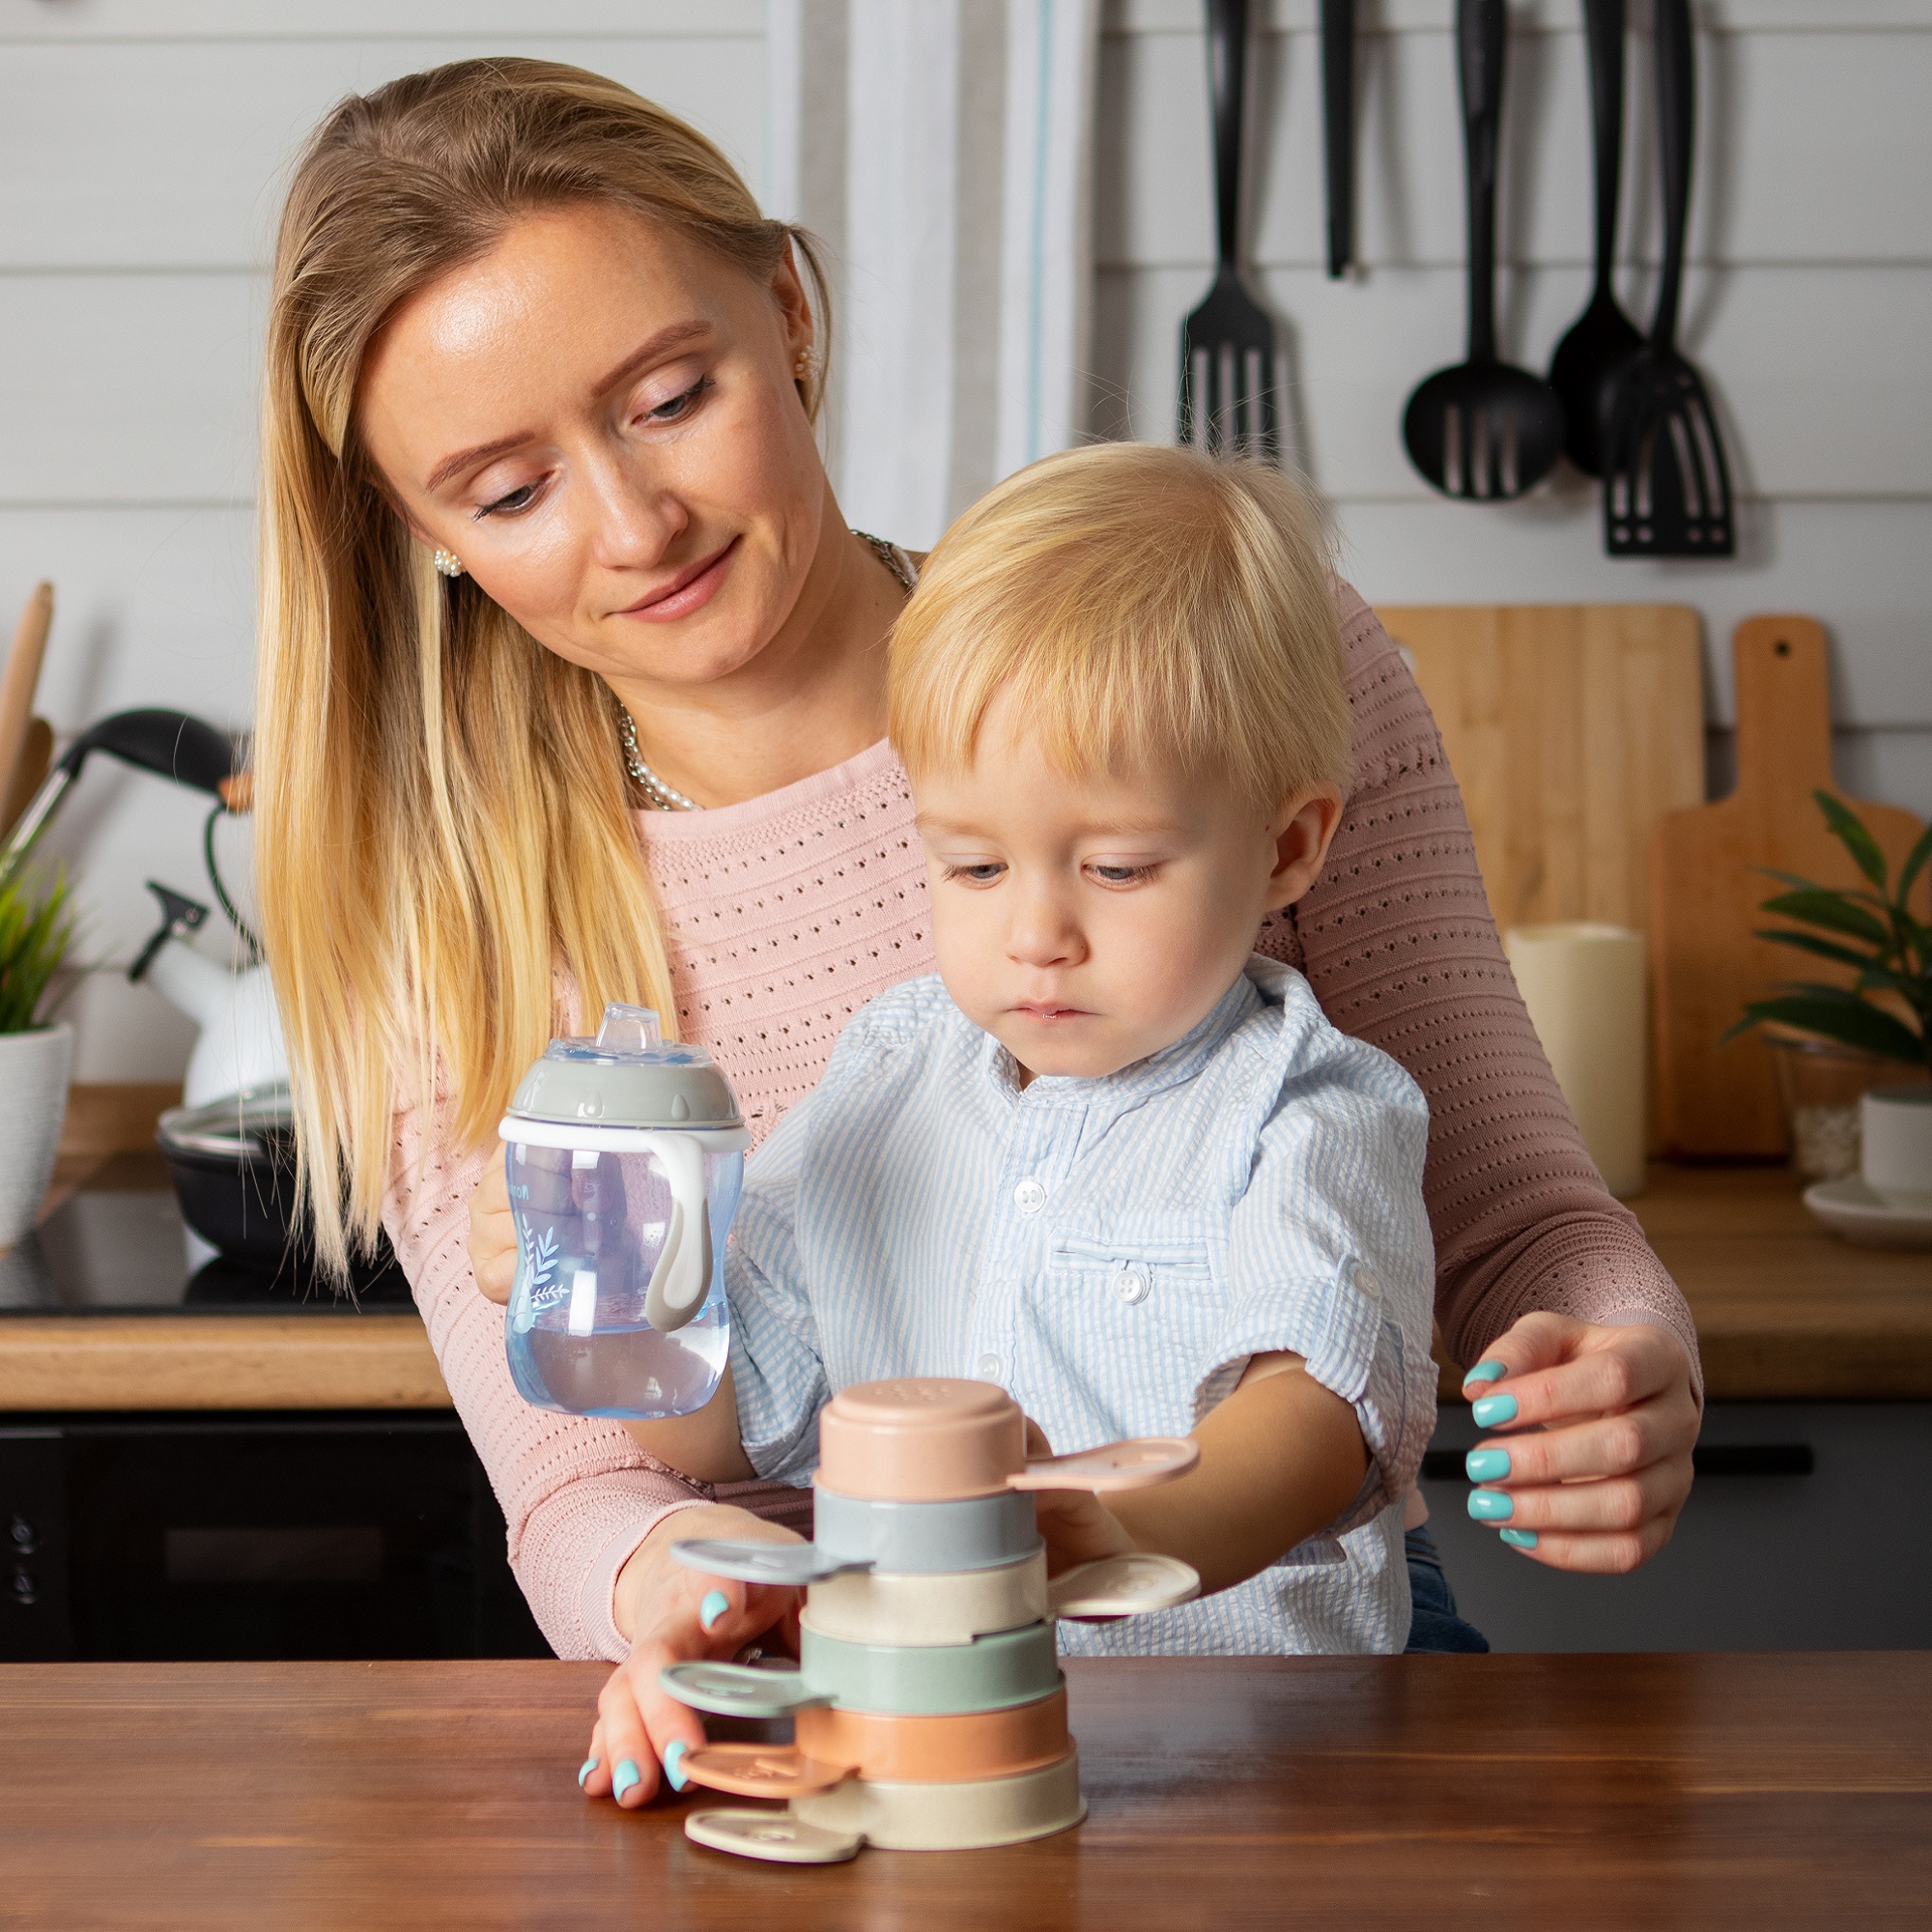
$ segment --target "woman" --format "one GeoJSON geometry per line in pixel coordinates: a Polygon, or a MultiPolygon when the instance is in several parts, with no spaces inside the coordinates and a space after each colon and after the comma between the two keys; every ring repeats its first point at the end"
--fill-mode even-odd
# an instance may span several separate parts
{"type": "MultiPolygon", "coordinates": [[[[266,933],[296,1066],[302,1145],[327,1254],[389,1228],[456,1401],[503,1502],[518,1577],[558,1652],[622,1660],[606,1691],[585,1789],[641,1804],[697,1727],[656,1690],[657,1665],[673,1656],[728,1655],[772,1623],[771,1602],[671,1565],[668,1543],[694,1533],[782,1535],[784,1494],[707,1498],[644,1458],[619,1427],[531,1410],[511,1390],[499,1321],[465,1262],[467,1216],[509,1090],[553,1031],[618,997],[653,1004],[717,1055],[757,1132],[811,1087],[843,1020],[882,987],[930,968],[921,867],[902,779],[884,742],[883,639],[913,577],[902,552],[845,528],[814,442],[827,309],[808,238],[767,221],[723,157],[695,132],[615,85],[563,67],[497,61],[458,64],[342,103],[318,131],[294,179],[278,245],[268,351],[258,807],[266,933]]],[[[1371,611],[1340,586],[1359,778],[1323,883],[1257,943],[1303,968],[1333,1020],[1393,1053],[1419,1079],[1433,1109],[1427,1195],[1438,1252],[1438,1317],[1450,1354],[1505,1382],[1511,1529],[1537,1560],[1575,1570],[1627,1571],[1662,1547],[1688,1491],[1698,1403],[1693,1331],[1680,1296],[1587,1161],[1522,1011],[1488,913],[1458,796],[1420,694],[1371,611]]]]}

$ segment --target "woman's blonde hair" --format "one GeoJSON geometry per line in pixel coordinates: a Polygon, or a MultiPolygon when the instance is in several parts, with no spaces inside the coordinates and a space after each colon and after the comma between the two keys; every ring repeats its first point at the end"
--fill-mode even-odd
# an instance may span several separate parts
{"type": "MultiPolygon", "coordinates": [[[[616,83],[568,66],[514,58],[458,62],[344,100],[323,121],[298,163],[280,224],[269,318],[263,434],[259,717],[254,764],[262,927],[293,1065],[298,1144],[322,1258],[337,1269],[377,1232],[399,1094],[430,1109],[439,1073],[448,1081],[452,1130],[466,1146],[486,1142],[517,1079],[557,1024],[554,968],[567,967],[584,1012],[619,998],[654,1005],[674,1032],[666,946],[640,861],[611,692],[596,675],[544,648],[468,579],[444,580],[392,505],[355,433],[355,403],[365,354],[400,302],[488,249],[526,213],[573,204],[609,204],[668,226],[766,283],[796,245],[811,284],[822,356],[828,318],[824,281],[808,237],[767,218],[721,151],[689,126],[616,83]]],[[[816,379],[800,387],[809,414],[820,402],[816,379]]]]}
{"type": "Polygon", "coordinates": [[[1112,442],[1051,456],[1014,474],[961,516],[938,544],[893,633],[890,653],[890,733],[910,774],[970,766],[988,709],[1005,695],[1033,741],[1068,773],[1178,768],[1230,783],[1242,802],[1269,815],[1302,787],[1323,781],[1347,785],[1352,737],[1328,553],[1313,504],[1279,472],[1246,462],[1216,461],[1187,450],[1112,442]]]}

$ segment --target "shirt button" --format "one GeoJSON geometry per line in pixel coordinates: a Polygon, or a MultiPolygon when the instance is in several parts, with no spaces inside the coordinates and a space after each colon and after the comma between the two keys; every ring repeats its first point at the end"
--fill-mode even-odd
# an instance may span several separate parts
{"type": "Polygon", "coordinates": [[[1030,1215],[1038,1212],[1044,1205],[1046,1198],[1046,1189],[1037,1179],[1027,1178],[1014,1188],[1013,1198],[1015,1205],[1022,1213],[1030,1215]]]}
{"type": "Polygon", "coordinates": [[[1369,1299],[1378,1299],[1381,1293],[1381,1284],[1374,1272],[1364,1267],[1356,1267],[1352,1275],[1353,1285],[1359,1293],[1369,1299]]]}
{"type": "Polygon", "coordinates": [[[976,1365],[977,1374],[980,1379],[999,1381],[1003,1374],[1004,1364],[1001,1357],[994,1353],[988,1352],[980,1356],[976,1365]]]}
{"type": "Polygon", "coordinates": [[[1123,1265],[1116,1270],[1112,1282],[1113,1290],[1122,1302],[1133,1305],[1145,1299],[1150,1290],[1149,1278],[1145,1268],[1133,1265],[1123,1265]]]}

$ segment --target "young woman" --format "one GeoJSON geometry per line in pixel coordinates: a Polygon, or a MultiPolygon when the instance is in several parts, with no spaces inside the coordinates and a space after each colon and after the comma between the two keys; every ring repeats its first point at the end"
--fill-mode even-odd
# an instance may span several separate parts
{"type": "MultiPolygon", "coordinates": [[[[767,220],[723,156],[692,129],[615,84],[569,68],[497,59],[413,75],[335,109],[301,158],[281,222],[267,351],[257,796],[265,931],[295,1065],[302,1144],[326,1253],[388,1227],[455,1400],[497,1489],[519,1579],[560,1654],[616,1659],[587,1789],[644,1803],[676,1722],[654,1687],[667,1657],[730,1654],[772,1621],[756,1591],[711,1589],[667,1558],[676,1536],[749,1532],[766,1490],[708,1497],[648,1460],[620,1427],[531,1410],[512,1391],[498,1317],[465,1258],[469,1214],[507,1094],[552,1033],[616,997],[643,1001],[714,1052],[759,1133],[813,1086],[844,1020],[884,987],[932,970],[923,868],[903,778],[885,744],[884,637],[915,576],[902,552],[845,527],[814,441],[828,310],[808,238],[767,220]]],[[[1436,1252],[1436,1313],[1449,1354],[1481,1378],[1509,1466],[1482,1465],[1531,1559],[1579,1571],[1628,1571],[1664,1545],[1689,1488],[1698,1406],[1694,1332],[1680,1295],[1586,1157],[1513,987],[1435,729],[1399,654],[1356,594],[1338,584],[1357,774],[1322,880],[1256,942],[1306,973],[1332,1022],[1394,1055],[1421,1085],[1432,1111],[1425,1186],[1436,1252]]]]}

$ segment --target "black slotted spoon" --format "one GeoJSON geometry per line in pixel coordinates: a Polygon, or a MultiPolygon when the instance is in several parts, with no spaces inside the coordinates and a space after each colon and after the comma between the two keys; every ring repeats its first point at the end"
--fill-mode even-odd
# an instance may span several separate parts
{"type": "Polygon", "coordinates": [[[1573,464],[1586,474],[1600,475],[1606,414],[1617,371],[1645,342],[1617,302],[1612,284],[1621,172],[1626,0],[1583,0],[1590,77],[1595,173],[1595,278],[1590,302],[1557,346],[1548,378],[1563,406],[1567,428],[1566,450],[1573,464]]]}
{"type": "Polygon", "coordinates": [[[1655,0],[1656,77],[1664,233],[1657,313],[1648,344],[1621,367],[1614,381],[1604,451],[1605,547],[1611,556],[1727,556],[1734,554],[1734,519],[1730,485],[1719,425],[1700,376],[1675,348],[1694,131],[1694,47],[1688,0],[1655,0]]]}
{"type": "Polygon", "coordinates": [[[1248,455],[1272,465],[1280,459],[1279,402],[1275,392],[1275,333],[1272,319],[1246,289],[1237,261],[1239,178],[1243,148],[1248,0],[1208,0],[1208,63],[1214,133],[1217,242],[1215,277],[1207,297],[1186,318],[1182,327],[1178,420],[1178,441],[1216,454],[1248,455]]]}
{"type": "Polygon", "coordinates": [[[1547,476],[1564,447],[1563,410],[1550,386],[1531,373],[1497,359],[1493,319],[1494,228],[1501,101],[1505,58],[1505,0],[1458,0],[1457,38],[1466,156],[1468,251],[1468,346],[1466,361],[1434,373],[1412,393],[1405,412],[1404,438],[1410,459],[1426,480],[1451,497],[1498,501],[1521,495],[1547,476]]]}

